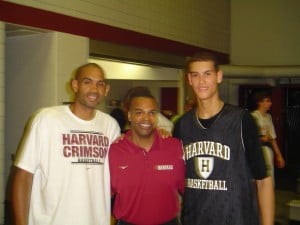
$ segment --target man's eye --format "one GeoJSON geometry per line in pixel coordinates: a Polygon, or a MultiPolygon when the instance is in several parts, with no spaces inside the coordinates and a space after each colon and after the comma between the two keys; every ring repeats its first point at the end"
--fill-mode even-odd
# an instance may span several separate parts
{"type": "Polygon", "coordinates": [[[107,85],[106,84],[105,82],[99,82],[97,83],[98,87],[103,88],[107,85]]]}
{"type": "Polygon", "coordinates": [[[156,112],[154,111],[152,112],[150,112],[150,116],[155,116],[156,114],[156,112]]]}
{"type": "Polygon", "coordinates": [[[89,80],[84,80],[83,83],[86,84],[90,84],[92,82],[89,80]]]}

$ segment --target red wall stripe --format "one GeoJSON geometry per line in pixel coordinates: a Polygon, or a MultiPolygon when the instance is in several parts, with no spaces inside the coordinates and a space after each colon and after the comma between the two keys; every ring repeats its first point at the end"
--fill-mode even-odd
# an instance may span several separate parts
{"type": "MultiPolygon", "coordinates": [[[[114,27],[107,25],[77,18],[43,10],[21,5],[16,4],[0,0],[0,20],[6,22],[29,26],[73,34],[88,37],[92,39],[105,41],[109,42],[154,50],[183,56],[190,55],[201,50],[210,50],[186,44],[179,42],[157,37],[132,31],[114,27]]],[[[229,55],[220,52],[210,51],[219,55],[219,57],[223,63],[229,63],[229,55]]]]}

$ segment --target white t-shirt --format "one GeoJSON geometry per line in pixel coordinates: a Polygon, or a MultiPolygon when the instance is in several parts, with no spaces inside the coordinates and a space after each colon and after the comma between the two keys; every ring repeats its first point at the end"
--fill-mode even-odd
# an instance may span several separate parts
{"type": "Polygon", "coordinates": [[[39,111],[30,124],[29,128],[24,135],[15,163],[15,166],[34,174],[29,215],[29,225],[110,225],[110,181],[107,157],[109,147],[112,141],[116,139],[120,133],[120,129],[117,123],[111,116],[100,111],[97,111],[94,119],[89,121],[82,120],[74,115],[67,105],[45,108],[39,111]]]}
{"type": "Polygon", "coordinates": [[[268,133],[272,139],[275,139],[276,137],[276,135],[271,115],[267,113],[266,115],[262,115],[258,110],[256,110],[251,113],[255,119],[257,123],[257,125],[259,129],[259,134],[261,135],[265,135],[268,133]]]}

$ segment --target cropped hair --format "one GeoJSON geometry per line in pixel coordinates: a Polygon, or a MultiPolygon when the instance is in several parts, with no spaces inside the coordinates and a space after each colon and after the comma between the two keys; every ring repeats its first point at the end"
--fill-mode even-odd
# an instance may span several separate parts
{"type": "Polygon", "coordinates": [[[267,90],[265,91],[259,91],[254,94],[254,100],[256,104],[260,102],[266,98],[271,98],[271,94],[269,90],[268,92],[267,90]]]}
{"type": "Polygon", "coordinates": [[[94,67],[100,70],[103,74],[104,76],[105,74],[103,68],[96,63],[87,63],[79,67],[75,70],[75,77],[74,77],[77,81],[83,69],[87,68],[88,67],[94,67]]]}
{"type": "Polygon", "coordinates": [[[136,86],[138,87],[134,87],[128,90],[123,100],[123,108],[125,112],[128,112],[131,104],[132,100],[137,97],[143,97],[150,98],[154,100],[155,100],[154,96],[151,93],[151,92],[148,87],[142,86],[136,86]]]}
{"type": "Polygon", "coordinates": [[[214,67],[216,71],[219,71],[219,60],[216,55],[210,52],[206,51],[200,51],[202,52],[198,52],[191,56],[186,58],[185,68],[185,72],[188,73],[189,71],[189,67],[191,63],[196,62],[201,62],[212,61],[214,63],[214,67]]]}

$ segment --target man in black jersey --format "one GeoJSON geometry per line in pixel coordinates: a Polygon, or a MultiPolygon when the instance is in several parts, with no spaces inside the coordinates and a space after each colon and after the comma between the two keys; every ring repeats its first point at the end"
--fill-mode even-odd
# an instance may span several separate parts
{"type": "Polygon", "coordinates": [[[222,82],[223,74],[214,55],[210,53],[202,52],[188,59],[186,69],[188,81],[194,92],[197,100],[197,107],[185,114],[176,125],[174,131],[174,136],[180,138],[184,145],[186,165],[186,181],[183,202],[182,221],[184,225],[220,225],[224,224],[233,225],[274,225],[274,192],[271,178],[267,173],[266,166],[262,152],[256,124],[252,117],[247,111],[225,103],[219,98],[218,84],[222,82]]]}

